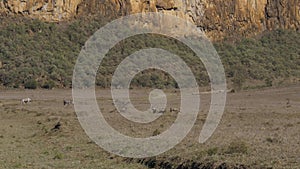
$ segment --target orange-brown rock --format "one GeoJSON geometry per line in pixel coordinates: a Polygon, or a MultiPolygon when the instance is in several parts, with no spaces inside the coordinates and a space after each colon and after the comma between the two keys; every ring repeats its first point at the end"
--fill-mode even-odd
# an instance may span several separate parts
{"type": "Polygon", "coordinates": [[[19,13],[29,17],[42,19],[46,21],[59,21],[69,19],[76,15],[87,15],[95,13],[99,13],[103,15],[127,15],[132,13],[147,12],[162,12],[178,16],[193,22],[207,33],[207,35],[213,39],[221,39],[227,36],[251,36],[259,33],[265,30],[270,30],[279,28],[299,30],[300,24],[300,0],[4,0],[0,1],[0,12],[13,13],[19,13]]]}
{"type": "Polygon", "coordinates": [[[200,18],[196,18],[196,24],[205,30],[209,34],[207,35],[216,39],[220,39],[225,36],[251,36],[261,32],[265,30],[270,30],[280,28],[291,29],[298,30],[300,26],[300,0],[230,0],[226,1],[216,0],[206,0],[204,4],[204,17],[200,18]]]}
{"type": "Polygon", "coordinates": [[[0,11],[2,12],[20,14],[30,17],[35,18],[41,19],[47,21],[51,21],[55,22],[65,20],[70,18],[76,14],[77,9],[78,5],[83,1],[81,0],[1,0],[0,3],[0,11]]]}

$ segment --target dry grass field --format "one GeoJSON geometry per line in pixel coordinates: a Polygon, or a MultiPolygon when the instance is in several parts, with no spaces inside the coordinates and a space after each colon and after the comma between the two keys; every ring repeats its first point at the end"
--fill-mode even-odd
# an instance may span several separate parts
{"type": "MultiPolygon", "coordinates": [[[[228,93],[225,111],[222,120],[214,134],[206,143],[202,144],[197,142],[201,128],[205,121],[209,106],[210,94],[201,94],[201,109],[194,127],[186,138],[174,148],[158,156],[145,159],[130,159],[116,156],[105,151],[90,140],[81,127],[74,111],[73,105],[63,106],[63,99],[71,99],[72,90],[65,89],[43,90],[0,90],[0,168],[104,168],[126,168],[130,169],[157,168],[171,169],[226,168],[300,168],[300,85],[286,87],[250,90],[236,93],[228,93]],[[29,104],[21,105],[20,99],[29,97],[34,101],[29,104]],[[59,121],[60,127],[55,128],[59,121]]],[[[135,137],[147,137],[161,133],[169,127],[176,118],[176,113],[167,111],[163,116],[151,123],[143,125],[130,122],[117,113],[113,105],[109,90],[97,90],[97,97],[100,108],[108,122],[117,130],[127,135],[135,137]]],[[[138,89],[131,92],[131,98],[134,105],[141,110],[149,108],[148,96],[149,90],[138,89]]],[[[167,108],[178,107],[180,99],[180,92],[175,90],[166,90],[168,101],[167,108]]]]}

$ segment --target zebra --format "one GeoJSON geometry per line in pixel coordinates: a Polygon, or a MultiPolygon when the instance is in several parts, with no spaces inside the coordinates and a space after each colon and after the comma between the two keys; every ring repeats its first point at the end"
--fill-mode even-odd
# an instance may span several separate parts
{"type": "Polygon", "coordinates": [[[65,100],[64,98],[63,103],[64,104],[62,105],[67,106],[71,104],[74,104],[72,100],[65,100]]]}
{"type": "Polygon", "coordinates": [[[33,101],[29,98],[25,98],[21,100],[21,104],[26,104],[31,102],[33,101]]]}

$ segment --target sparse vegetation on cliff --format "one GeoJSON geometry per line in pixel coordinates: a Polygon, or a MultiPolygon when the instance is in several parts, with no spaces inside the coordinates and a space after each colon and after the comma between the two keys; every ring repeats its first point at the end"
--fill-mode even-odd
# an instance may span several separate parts
{"type": "MultiPolygon", "coordinates": [[[[91,19],[81,18],[69,23],[46,23],[36,20],[7,17],[2,17],[0,27],[0,63],[2,63],[0,69],[0,85],[7,87],[25,87],[26,82],[30,81],[35,83],[37,87],[51,88],[56,87],[70,87],[74,64],[81,48],[91,34],[111,19],[98,16],[91,19]]],[[[263,33],[260,38],[252,39],[243,39],[234,43],[226,41],[215,43],[215,46],[220,55],[225,68],[228,79],[238,89],[249,87],[246,82],[253,81],[257,81],[261,82],[261,86],[270,86],[282,83],[286,79],[294,77],[300,77],[300,51],[299,47],[300,39],[300,32],[285,30],[277,30],[275,31],[263,33]]],[[[164,38],[154,35],[146,35],[144,36],[137,36],[119,43],[108,53],[99,70],[96,82],[100,87],[108,87],[113,73],[118,64],[121,60],[139,49],[154,47],[164,48],[182,57],[191,68],[195,75],[199,85],[206,85],[210,82],[205,69],[197,57],[185,46],[176,40],[164,37],[164,38]]],[[[160,71],[152,70],[141,72],[132,82],[132,87],[140,86],[145,87],[176,87],[176,83],[167,74],[160,71]]]]}

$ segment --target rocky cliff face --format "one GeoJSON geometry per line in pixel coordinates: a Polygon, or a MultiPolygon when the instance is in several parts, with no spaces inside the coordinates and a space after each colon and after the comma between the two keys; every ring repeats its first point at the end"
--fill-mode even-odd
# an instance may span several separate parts
{"type": "Polygon", "coordinates": [[[291,29],[298,30],[300,27],[300,0],[230,0],[226,1],[214,0],[207,0],[203,3],[204,5],[204,17],[195,17],[196,24],[201,27],[208,32],[209,36],[219,39],[225,36],[245,36],[254,35],[262,31],[267,30],[271,30],[279,28],[287,29],[291,29]]]}
{"type": "Polygon", "coordinates": [[[83,1],[81,0],[0,0],[0,12],[8,13],[21,14],[29,17],[41,19],[46,21],[50,21],[55,22],[68,19],[75,15],[77,10],[78,5],[83,1]]]}
{"type": "Polygon", "coordinates": [[[251,36],[266,30],[270,30],[279,28],[299,30],[300,24],[300,0],[0,0],[0,11],[7,13],[18,13],[30,17],[42,19],[46,21],[59,21],[69,19],[77,15],[86,15],[94,13],[99,13],[103,15],[126,15],[131,13],[146,12],[163,12],[178,16],[189,20],[193,22],[202,29],[207,32],[208,36],[214,39],[221,39],[227,36],[251,36]]]}

